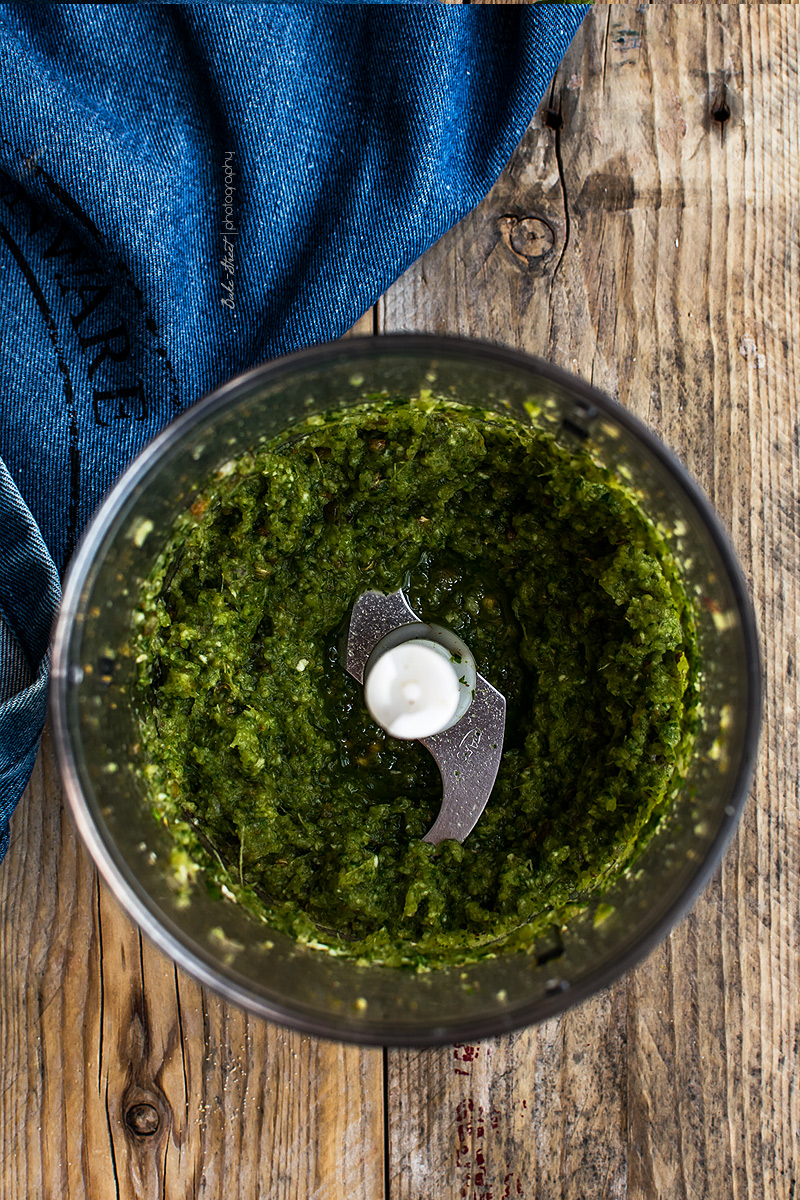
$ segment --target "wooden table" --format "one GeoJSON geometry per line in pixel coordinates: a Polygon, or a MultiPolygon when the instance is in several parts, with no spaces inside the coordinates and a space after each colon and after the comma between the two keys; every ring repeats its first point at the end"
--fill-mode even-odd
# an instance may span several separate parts
{"type": "Polygon", "coordinates": [[[366,331],[417,330],[467,334],[519,346],[581,374],[628,405],[673,447],[711,496],[748,574],[762,630],[767,706],[756,789],[721,870],[666,943],[617,985],[558,1020],[493,1041],[420,1051],[359,1049],[311,1039],[256,1020],[199,987],[145,941],[98,881],[65,810],[48,740],[12,826],[12,845],[0,875],[4,919],[0,927],[1,1196],[3,1200],[149,1198],[320,1200],[623,1200],[797,1200],[799,1175],[800,837],[797,737],[798,512],[800,439],[800,9],[776,6],[595,8],[559,69],[551,94],[491,196],[396,283],[361,324],[366,331]]]}

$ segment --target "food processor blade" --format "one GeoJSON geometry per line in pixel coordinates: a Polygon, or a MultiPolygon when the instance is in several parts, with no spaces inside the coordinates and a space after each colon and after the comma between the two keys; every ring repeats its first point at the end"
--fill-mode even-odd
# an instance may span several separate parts
{"type": "MultiPolygon", "coordinates": [[[[441,731],[417,740],[428,749],[439,767],[443,786],[443,799],[438,817],[423,840],[435,845],[448,838],[462,842],[474,828],[488,802],[498,771],[503,747],[506,707],[505,697],[482,676],[476,672],[474,691],[461,716],[441,731]]],[[[345,662],[346,671],[362,685],[373,664],[370,660],[383,641],[396,646],[406,641],[433,638],[447,645],[449,640],[464,645],[448,631],[422,622],[410,606],[401,590],[388,594],[368,590],[357,599],[352,609],[348,632],[345,662]]]]}

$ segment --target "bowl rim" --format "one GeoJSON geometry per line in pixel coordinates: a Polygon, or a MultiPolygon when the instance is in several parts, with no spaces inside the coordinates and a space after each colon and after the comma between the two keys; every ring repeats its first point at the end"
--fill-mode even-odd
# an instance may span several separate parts
{"type": "Polygon", "coordinates": [[[255,366],[223,383],[177,415],[122,472],[91,518],[67,571],[53,642],[49,704],[60,776],[80,835],[94,863],[113,895],[146,935],[183,970],[216,993],[259,1016],[307,1034],[360,1045],[425,1047],[497,1036],[556,1016],[609,986],[649,954],[693,904],[717,868],[740,819],[754,774],[762,715],[762,671],[759,636],[753,605],[742,571],[727,534],[704,491],[669,447],[620,403],[581,378],[535,356],[482,340],[451,336],[397,333],[372,337],[355,337],[305,348],[255,366]],[[68,722],[69,647],[83,589],[109,528],[133,490],[190,429],[215,412],[229,406],[259,386],[306,369],[362,357],[400,356],[431,357],[439,353],[462,359],[472,358],[534,374],[573,393],[579,401],[609,415],[639,439],[679,484],[698,511],[726,569],[741,621],[746,664],[747,704],[741,755],[730,798],[715,836],[682,893],[648,929],[612,960],[597,967],[567,989],[534,1001],[523,1001],[486,1016],[404,1031],[400,1021],[390,1029],[368,1017],[329,1018],[270,1000],[250,990],[244,979],[187,938],[140,886],[109,836],[102,831],[82,787],[68,722]]]}

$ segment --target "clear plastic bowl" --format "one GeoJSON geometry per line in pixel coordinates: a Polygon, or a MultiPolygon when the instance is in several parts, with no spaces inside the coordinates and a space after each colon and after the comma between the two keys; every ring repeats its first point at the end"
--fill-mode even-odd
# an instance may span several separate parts
{"type": "Polygon", "coordinates": [[[349,341],[312,349],[263,365],[228,383],[183,414],[153,441],[117,482],[90,525],[69,571],[54,646],[52,708],[58,756],[72,811],[88,850],[115,896],[148,936],[198,980],[262,1016],[311,1033],[362,1043],[424,1045],[483,1038],[547,1018],[605,987],[651,949],[690,905],[720,860],[746,799],[756,751],[761,707],[758,641],[750,600],[734,554],[705,496],[663,444],[623,408],[575,377],[520,353],[474,342],[434,337],[397,336],[349,341]],[[540,408],[538,420],[566,439],[578,439],[638,491],[648,514],[668,529],[688,586],[698,599],[703,715],[687,780],[671,813],[629,871],[602,897],[604,920],[597,921],[596,906],[570,925],[559,940],[543,940],[529,953],[509,954],[471,966],[423,973],[355,964],[297,944],[198,886],[191,904],[182,908],[169,871],[170,835],[155,822],[142,780],[138,729],[129,700],[131,662],[115,653],[129,638],[138,586],[150,572],[178,514],[190,504],[199,484],[234,455],[306,416],[386,393],[407,397],[432,384],[438,393],[530,421],[526,401],[540,408]]]}

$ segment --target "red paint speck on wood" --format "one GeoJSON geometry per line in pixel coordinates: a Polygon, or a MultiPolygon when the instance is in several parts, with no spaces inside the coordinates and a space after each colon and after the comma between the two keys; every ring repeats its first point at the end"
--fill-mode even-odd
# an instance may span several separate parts
{"type": "MultiPolygon", "coordinates": [[[[482,1105],[475,1105],[474,1099],[468,1097],[460,1100],[456,1108],[457,1134],[456,1157],[456,1170],[459,1175],[461,1200],[493,1200],[496,1194],[498,1200],[510,1200],[512,1193],[519,1198],[523,1196],[522,1183],[513,1171],[509,1171],[504,1175],[502,1196],[496,1193],[485,1175],[486,1158],[482,1141],[486,1135],[487,1123],[482,1105]]],[[[500,1111],[492,1107],[488,1114],[488,1125],[493,1131],[499,1127],[500,1111]]]]}

